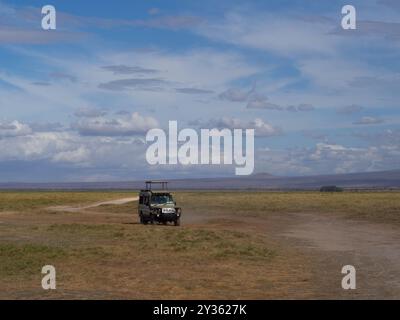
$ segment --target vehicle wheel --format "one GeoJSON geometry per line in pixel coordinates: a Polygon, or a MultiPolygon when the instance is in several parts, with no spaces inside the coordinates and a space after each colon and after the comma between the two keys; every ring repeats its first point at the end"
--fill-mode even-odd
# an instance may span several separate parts
{"type": "Polygon", "coordinates": [[[174,223],[175,226],[180,226],[180,218],[179,218],[175,220],[174,223]]]}
{"type": "Polygon", "coordinates": [[[148,219],[147,221],[141,212],[140,217],[140,223],[146,225],[148,224],[148,219]]]}

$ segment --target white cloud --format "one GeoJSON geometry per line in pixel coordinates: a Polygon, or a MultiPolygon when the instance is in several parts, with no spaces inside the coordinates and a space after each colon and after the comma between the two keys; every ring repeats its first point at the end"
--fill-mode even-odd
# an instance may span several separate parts
{"type": "Polygon", "coordinates": [[[398,168],[400,153],[400,149],[399,145],[384,144],[379,146],[361,147],[348,147],[340,144],[318,143],[313,147],[303,148],[277,149],[257,150],[255,162],[257,172],[271,172],[277,175],[295,175],[326,174],[377,171],[394,169],[398,168]]]}
{"type": "Polygon", "coordinates": [[[343,107],[337,108],[337,113],[339,114],[348,115],[360,112],[365,109],[364,108],[364,107],[358,105],[352,104],[353,105],[348,105],[343,107]]]}
{"type": "Polygon", "coordinates": [[[106,111],[93,108],[89,108],[85,107],[86,108],[81,108],[76,111],[75,111],[74,115],[77,117],[88,118],[94,118],[104,116],[108,113],[106,111]]]}
{"type": "Polygon", "coordinates": [[[145,145],[143,139],[132,137],[121,138],[117,137],[98,137],[82,136],[77,133],[72,131],[54,132],[49,131],[47,132],[33,132],[25,136],[10,136],[0,139],[0,161],[23,161],[27,163],[26,166],[29,167],[29,162],[40,161],[44,163],[50,163],[63,165],[63,171],[67,168],[81,167],[104,168],[124,168],[127,170],[134,168],[143,168],[147,166],[144,157],[145,145]]]}
{"type": "Polygon", "coordinates": [[[77,148],[78,149],[67,151],[62,151],[58,153],[57,153],[52,157],[52,161],[57,162],[78,163],[84,163],[88,161],[90,156],[90,151],[83,146],[81,146],[77,148]]]}
{"type": "Polygon", "coordinates": [[[23,160],[25,161],[43,159],[49,158],[53,154],[57,152],[67,150],[71,145],[71,140],[72,138],[70,134],[65,132],[40,132],[38,133],[33,133],[26,136],[16,136],[0,139],[0,148],[2,151],[0,155],[0,160],[6,161],[9,160],[23,160]]]}
{"type": "MultiPolygon", "coordinates": [[[[5,81],[18,88],[18,92],[14,92],[0,88],[0,104],[13,106],[12,111],[7,107],[8,117],[32,117],[35,121],[35,115],[42,114],[57,114],[64,118],[73,111],[95,105],[101,109],[104,105],[109,109],[115,107],[133,111],[133,106],[145,106],[157,110],[164,110],[168,107],[177,106],[188,109],[186,113],[178,114],[183,117],[204,112],[204,108],[215,111],[221,104],[220,100],[213,98],[213,92],[222,92],[234,81],[243,77],[248,77],[260,70],[258,66],[248,61],[243,55],[228,51],[221,51],[205,48],[175,53],[160,50],[144,51],[110,51],[106,53],[94,52],[90,62],[72,57],[68,59],[63,59],[30,50],[24,50],[18,47],[14,53],[25,57],[36,63],[43,64],[47,74],[67,74],[77,81],[61,81],[52,77],[44,78],[24,77],[12,73],[0,72],[0,80],[5,81]],[[209,100],[206,105],[193,94],[177,94],[176,88],[184,89],[183,93],[201,93],[209,93],[209,100]],[[147,73],[137,74],[144,71],[155,71],[157,76],[147,73]],[[34,85],[40,81],[52,87],[34,85]],[[113,67],[104,70],[103,66],[113,67]],[[136,66],[131,66],[133,60],[136,66]],[[27,111],[26,105],[31,106],[27,111]],[[136,77],[131,77],[134,72],[136,77]]],[[[53,118],[57,121],[63,121],[59,118],[53,118]]]]}
{"type": "Polygon", "coordinates": [[[283,108],[282,106],[269,102],[266,98],[262,98],[260,99],[256,99],[249,101],[246,107],[248,109],[261,109],[278,110],[282,110],[283,108]]]}
{"type": "Polygon", "coordinates": [[[324,157],[328,155],[331,157],[342,157],[345,153],[352,152],[359,152],[360,150],[361,149],[351,148],[347,148],[341,145],[336,144],[318,143],[317,143],[316,147],[313,153],[311,154],[310,155],[310,159],[315,160],[320,160],[324,158],[324,157]]]}
{"type": "Polygon", "coordinates": [[[205,121],[197,120],[190,123],[200,128],[214,128],[223,129],[225,128],[233,130],[236,129],[255,129],[255,135],[259,137],[266,137],[278,135],[282,133],[281,129],[270,124],[266,122],[260,118],[256,118],[248,121],[237,118],[228,117],[224,117],[214,120],[205,121]]]}
{"type": "Polygon", "coordinates": [[[364,117],[363,117],[359,120],[353,123],[353,124],[360,125],[367,125],[380,124],[384,122],[382,119],[374,117],[366,116],[364,117]]]}
{"type": "Polygon", "coordinates": [[[8,122],[0,122],[0,138],[4,137],[24,136],[32,133],[32,129],[27,125],[15,120],[16,121],[8,122]]]}
{"type": "Polygon", "coordinates": [[[112,118],[99,117],[81,120],[74,124],[73,128],[79,131],[80,134],[90,136],[121,136],[142,134],[149,130],[158,126],[158,121],[151,117],[142,116],[136,112],[128,116],[124,116],[112,118]]]}
{"type": "Polygon", "coordinates": [[[275,127],[270,124],[265,122],[261,119],[257,118],[250,122],[246,125],[244,125],[244,127],[249,126],[254,128],[256,136],[260,136],[265,137],[281,134],[281,129],[275,127]]]}
{"type": "Polygon", "coordinates": [[[248,100],[254,92],[254,87],[250,90],[245,90],[238,88],[231,88],[219,94],[219,98],[223,100],[226,100],[234,102],[244,102],[248,100]]]}
{"type": "Polygon", "coordinates": [[[225,15],[223,19],[200,25],[197,29],[198,33],[213,40],[226,42],[241,46],[273,52],[286,56],[292,56],[298,54],[310,53],[315,54],[331,54],[336,45],[334,36],[328,34],[332,29],[332,25],[325,20],[315,20],[310,22],[305,19],[301,19],[289,18],[278,15],[241,12],[230,12],[225,15]]]}

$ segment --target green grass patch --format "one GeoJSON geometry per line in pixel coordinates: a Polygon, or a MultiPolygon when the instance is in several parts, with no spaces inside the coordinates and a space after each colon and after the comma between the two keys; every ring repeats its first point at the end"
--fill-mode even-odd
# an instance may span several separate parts
{"type": "Polygon", "coordinates": [[[156,227],[141,227],[141,226],[129,232],[124,232],[124,237],[131,242],[131,246],[134,247],[136,252],[152,252],[153,255],[162,254],[166,252],[173,256],[197,259],[229,258],[236,259],[271,259],[274,255],[274,251],[267,247],[263,240],[253,236],[238,232],[223,230],[218,231],[194,228],[156,227]]]}
{"type": "Polygon", "coordinates": [[[112,251],[100,246],[96,246],[69,248],[68,247],[52,246],[37,244],[24,244],[4,243],[0,245],[0,277],[4,278],[7,277],[32,278],[39,275],[43,266],[48,265],[61,265],[66,262],[80,261],[81,262],[85,260],[94,261],[108,258],[112,256],[112,251]]]}
{"type": "Polygon", "coordinates": [[[133,254],[140,254],[147,253],[156,255],[160,253],[167,252],[179,255],[193,256],[211,258],[245,258],[264,259],[273,257],[273,251],[268,249],[262,240],[250,235],[240,232],[224,230],[218,230],[218,231],[193,228],[180,228],[160,226],[125,226],[101,224],[97,225],[79,224],[55,224],[48,227],[47,230],[52,235],[65,240],[69,238],[71,242],[75,241],[79,238],[106,244],[110,241],[115,245],[123,246],[125,249],[133,254]]]}
{"type": "Polygon", "coordinates": [[[219,231],[215,231],[200,229],[195,229],[191,230],[187,229],[171,233],[167,233],[166,236],[168,243],[171,243],[174,251],[182,252],[188,254],[195,252],[213,258],[228,258],[251,259],[269,259],[273,257],[275,253],[274,251],[266,247],[266,244],[262,240],[243,233],[229,231],[225,230],[219,231]]]}
{"type": "Polygon", "coordinates": [[[64,249],[49,246],[34,244],[18,244],[4,243],[0,245],[0,275],[4,277],[7,276],[15,276],[23,274],[29,276],[40,274],[42,266],[49,264],[53,264],[61,259],[66,257],[66,253],[64,249]]]}

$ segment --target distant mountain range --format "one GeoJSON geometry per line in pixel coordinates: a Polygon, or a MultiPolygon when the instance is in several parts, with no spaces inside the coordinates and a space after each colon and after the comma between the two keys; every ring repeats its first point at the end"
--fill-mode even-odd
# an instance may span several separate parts
{"type": "MultiPolygon", "coordinates": [[[[348,189],[400,189],[400,170],[393,170],[391,171],[342,174],[290,177],[285,177],[275,176],[265,173],[256,174],[249,176],[225,178],[204,178],[182,179],[170,180],[169,189],[204,189],[221,190],[219,189],[232,190],[258,189],[265,190],[312,190],[319,189],[321,186],[334,185],[348,189]]],[[[75,190],[82,190],[139,189],[144,188],[144,181],[126,181],[124,182],[86,182],[64,183],[0,183],[0,189],[25,189],[32,190],[36,189],[75,190]]]]}

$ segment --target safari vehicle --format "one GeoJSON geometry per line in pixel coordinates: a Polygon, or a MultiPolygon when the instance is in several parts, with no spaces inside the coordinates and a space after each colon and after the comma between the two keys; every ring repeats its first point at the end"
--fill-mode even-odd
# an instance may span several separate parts
{"type": "Polygon", "coordinates": [[[138,214],[139,214],[140,223],[145,224],[152,223],[150,224],[159,223],[166,224],[169,222],[173,222],[175,226],[180,226],[181,208],[177,207],[171,193],[167,189],[168,181],[146,181],[146,189],[140,191],[139,196],[138,214]],[[161,190],[155,191],[151,188],[153,184],[161,185],[161,190]]]}

